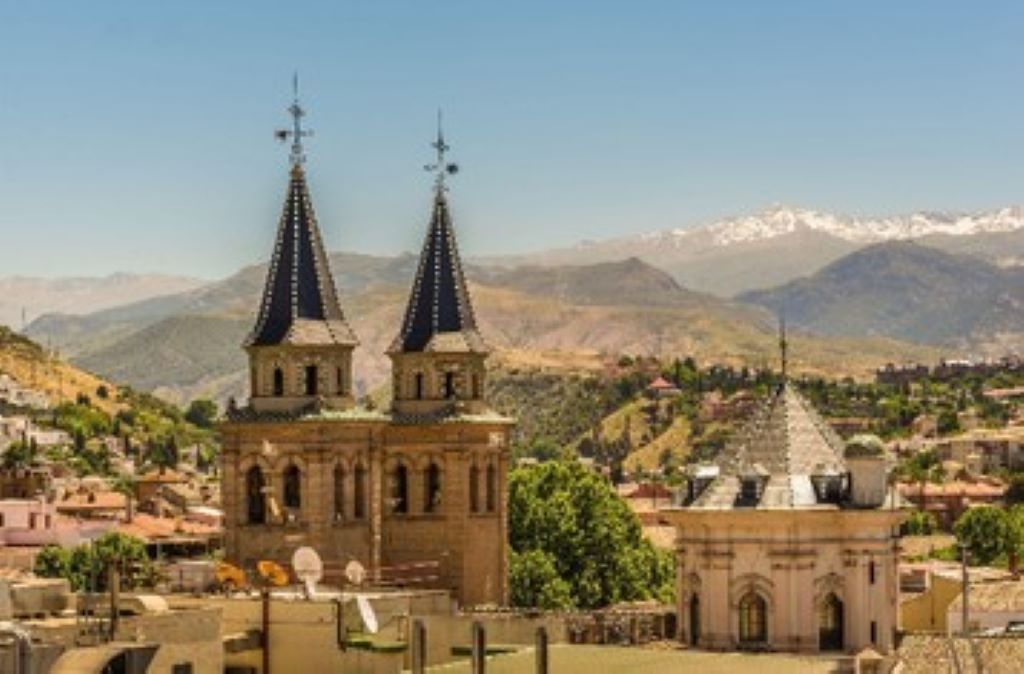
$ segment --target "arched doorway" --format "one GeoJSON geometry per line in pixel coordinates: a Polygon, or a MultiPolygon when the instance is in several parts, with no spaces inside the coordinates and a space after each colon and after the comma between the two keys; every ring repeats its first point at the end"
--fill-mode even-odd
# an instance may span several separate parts
{"type": "Polygon", "coordinates": [[[257,466],[253,466],[246,472],[246,499],[247,521],[250,524],[264,524],[266,521],[266,513],[264,488],[265,484],[263,475],[261,469],[257,466]]]}
{"type": "Polygon", "coordinates": [[[700,600],[698,594],[693,593],[689,605],[689,642],[691,646],[697,646],[700,638],[700,600]]]}
{"type": "Polygon", "coordinates": [[[843,633],[844,629],[843,610],[843,602],[833,593],[829,593],[820,603],[818,607],[819,639],[819,651],[834,651],[843,650],[844,646],[843,633]]]}
{"type": "Polygon", "coordinates": [[[750,591],[741,598],[738,606],[739,612],[739,642],[741,646],[755,646],[764,645],[767,641],[767,603],[764,598],[754,591],[750,591]]]}

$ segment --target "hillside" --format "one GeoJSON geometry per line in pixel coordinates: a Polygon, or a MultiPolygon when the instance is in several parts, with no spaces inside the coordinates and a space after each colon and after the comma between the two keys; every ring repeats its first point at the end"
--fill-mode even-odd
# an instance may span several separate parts
{"type": "Polygon", "coordinates": [[[913,239],[952,252],[965,252],[998,265],[1020,264],[1024,257],[1024,207],[1012,207],[970,214],[930,212],[872,218],[848,217],[810,209],[776,205],[755,213],[724,218],[708,223],[598,241],[584,242],[571,247],[541,251],[532,254],[489,258],[487,262],[510,266],[527,265],[544,266],[585,265],[634,257],[667,271],[686,288],[724,296],[776,286],[816,272],[832,262],[856,250],[875,243],[913,239]]]}
{"type": "MultiPolygon", "coordinates": [[[[776,349],[775,318],[764,310],[688,291],[663,272],[635,259],[618,262],[550,269],[468,268],[474,303],[483,333],[502,359],[557,361],[587,359],[596,354],[679,354],[736,365],[760,365],[773,358],[776,349]]],[[[81,317],[47,317],[34,323],[30,333],[49,336],[74,354],[74,362],[144,390],[150,390],[180,404],[199,394],[221,400],[243,394],[245,360],[241,345],[260,297],[263,268],[250,267],[222,282],[177,296],[165,297],[81,317]]],[[[355,380],[359,393],[370,392],[386,380],[389,366],[384,352],[399,325],[414,264],[411,257],[381,258],[347,255],[333,256],[345,310],[361,343],[356,352],[355,380]]],[[[918,358],[934,359],[937,354],[918,347],[885,340],[825,340],[799,336],[794,337],[794,366],[812,372],[833,372],[840,362],[844,373],[863,377],[880,363],[918,358]]]]}
{"type": "Polygon", "coordinates": [[[69,364],[61,360],[36,343],[16,333],[4,326],[0,326],[0,373],[6,373],[22,386],[44,393],[53,406],[63,401],[74,401],[80,396],[86,396],[98,407],[108,413],[116,412],[120,407],[116,402],[117,387],[102,379],[69,364]],[[107,398],[97,394],[101,387],[107,389],[107,398]]]}
{"type": "Polygon", "coordinates": [[[745,293],[741,299],[777,312],[783,309],[790,323],[806,330],[825,335],[884,336],[896,339],[984,351],[987,345],[998,343],[999,356],[1008,344],[1024,345],[1024,269],[1001,269],[970,256],[954,255],[909,242],[892,242],[872,246],[844,257],[809,278],[797,280],[775,289],[745,293]]]}

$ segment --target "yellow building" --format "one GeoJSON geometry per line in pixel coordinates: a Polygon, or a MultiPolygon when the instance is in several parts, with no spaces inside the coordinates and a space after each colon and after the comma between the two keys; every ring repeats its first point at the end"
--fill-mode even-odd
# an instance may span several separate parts
{"type": "Polygon", "coordinates": [[[892,651],[897,623],[898,526],[903,514],[893,506],[880,442],[857,437],[846,446],[790,384],[783,384],[761,406],[721,455],[716,465],[700,466],[691,474],[685,506],[661,512],[677,528],[677,604],[681,639],[698,647],[726,650],[833,651],[857,652],[869,646],[884,653],[892,651]]]}
{"type": "Polygon", "coordinates": [[[300,121],[303,113],[297,102],[290,109],[294,118],[290,181],[256,324],[245,345],[250,364],[250,398],[246,407],[232,406],[220,429],[223,445],[221,461],[227,559],[246,566],[262,558],[286,563],[297,546],[315,547],[332,569],[356,559],[366,567],[372,580],[393,566],[430,562],[438,572],[426,585],[448,589],[464,604],[505,603],[507,596],[507,505],[508,437],[514,421],[492,411],[485,402],[487,348],[478,331],[458,253],[445,182],[447,145],[438,133],[438,164],[431,219],[404,320],[388,353],[393,365],[392,409],[383,411],[357,407],[352,388],[352,358],[358,342],[342,311],[306,184],[300,121]]]}

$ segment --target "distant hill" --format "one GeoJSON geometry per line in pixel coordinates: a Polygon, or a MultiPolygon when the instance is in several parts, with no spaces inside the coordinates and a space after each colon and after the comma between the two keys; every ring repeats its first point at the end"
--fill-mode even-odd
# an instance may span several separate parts
{"type": "Polygon", "coordinates": [[[865,246],[887,241],[916,240],[944,250],[971,254],[1001,266],[1024,264],[1024,207],[1012,207],[971,214],[928,212],[876,218],[852,218],[810,209],[776,205],[756,213],[725,218],[699,226],[672,229],[598,241],[588,241],[569,247],[524,255],[487,258],[481,262],[493,264],[546,266],[583,265],[634,257],[665,270],[688,289],[724,296],[775,286],[814,273],[830,263],[865,246]]]}
{"type": "Polygon", "coordinates": [[[809,277],[788,283],[775,289],[744,293],[739,299],[779,312],[784,309],[787,321],[796,326],[822,335],[875,336],[984,351],[991,346],[998,356],[1014,345],[1019,350],[1024,343],[1024,268],[1000,268],[968,255],[953,255],[927,246],[906,242],[891,242],[871,246],[846,256],[809,277]]]}
{"type": "Polygon", "coordinates": [[[136,274],[116,273],[104,277],[44,278],[16,276],[12,277],[0,277],[0,323],[18,328],[22,327],[22,311],[29,322],[46,313],[61,312],[88,313],[153,297],[180,293],[205,285],[205,281],[193,278],[158,274],[136,274]]]}
{"type": "MultiPolygon", "coordinates": [[[[726,363],[760,365],[776,356],[775,317],[762,309],[688,291],[662,271],[636,259],[592,265],[517,269],[468,266],[473,301],[485,337],[497,350],[495,362],[514,367],[524,364],[581,363],[599,367],[602,354],[685,354],[726,363]]],[[[245,358],[241,345],[259,301],[265,267],[249,267],[223,281],[175,296],[157,298],[84,316],[47,316],[30,325],[30,334],[47,336],[74,355],[74,363],[180,403],[198,395],[220,399],[245,393],[245,358]]],[[[336,253],[331,257],[344,308],[361,343],[356,352],[355,381],[363,394],[386,382],[389,368],[384,351],[398,329],[416,263],[412,256],[388,258],[336,253]]],[[[938,352],[888,340],[824,340],[797,336],[794,352],[798,364],[813,372],[833,371],[837,357],[849,374],[864,374],[885,361],[937,357],[938,352]]]]}

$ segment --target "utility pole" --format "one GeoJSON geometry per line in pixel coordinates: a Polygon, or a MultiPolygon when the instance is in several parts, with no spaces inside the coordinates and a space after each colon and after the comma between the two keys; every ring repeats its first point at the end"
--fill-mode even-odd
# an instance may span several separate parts
{"type": "Polygon", "coordinates": [[[962,592],[962,634],[965,636],[969,635],[969,578],[967,561],[968,559],[968,550],[966,544],[962,543],[960,545],[961,550],[962,592]]]}

